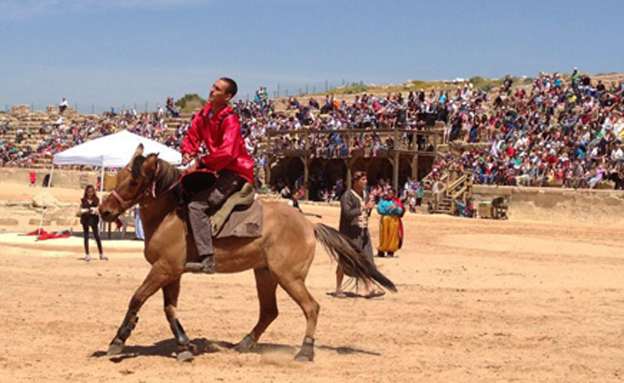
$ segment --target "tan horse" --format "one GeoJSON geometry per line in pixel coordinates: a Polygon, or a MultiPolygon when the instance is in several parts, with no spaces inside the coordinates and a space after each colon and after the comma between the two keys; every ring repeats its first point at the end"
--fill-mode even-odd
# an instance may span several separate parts
{"type": "MultiPolygon", "coordinates": [[[[260,317],[254,328],[234,347],[240,351],[247,351],[256,345],[261,335],[278,315],[276,288],[280,285],[301,308],[306,318],[307,325],[301,350],[294,358],[299,361],[312,361],[314,357],[314,336],[320,307],[305,287],[305,279],[314,257],[316,240],[322,243],[333,258],[342,266],[346,273],[358,279],[368,278],[392,291],[396,291],[394,284],[377,270],[373,264],[345,237],[334,229],[322,224],[314,225],[295,209],[282,202],[263,202],[263,235],[256,239],[227,238],[214,241],[217,273],[234,273],[250,269],[254,270],[260,307],[260,317]]],[[[192,236],[186,233],[184,208],[178,203],[181,191],[177,183],[180,172],[153,154],[143,158],[141,146],[127,167],[117,174],[117,187],[102,203],[100,210],[103,219],[110,222],[136,203],[141,205],[140,213],[145,233],[145,258],[152,266],[145,280],[132,297],[124,320],[108,349],[108,355],[121,353],[126,341],[137,322],[137,313],[148,298],[162,288],[164,296],[164,310],[178,346],[178,361],[192,360],[194,348],[176,316],[176,309],[180,287],[180,281],[186,262],[198,260],[192,236]]]]}

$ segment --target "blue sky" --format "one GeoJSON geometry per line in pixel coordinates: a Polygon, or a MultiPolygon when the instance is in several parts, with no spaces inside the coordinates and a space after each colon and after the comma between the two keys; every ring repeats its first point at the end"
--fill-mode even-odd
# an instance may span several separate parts
{"type": "Polygon", "coordinates": [[[360,81],[378,84],[399,83],[409,79],[433,80],[475,76],[500,77],[507,74],[535,76],[539,71],[570,72],[574,65],[589,73],[624,72],[624,1],[532,0],[448,0],[444,1],[290,0],[0,0],[0,105],[31,104],[38,108],[57,103],[64,97],[81,112],[134,105],[142,112],[147,101],[150,110],[170,96],[177,99],[187,93],[198,93],[205,97],[213,81],[220,76],[232,76],[239,84],[239,98],[245,98],[263,84],[273,96],[279,85],[280,95],[325,89],[325,81],[331,86],[360,81]]]}

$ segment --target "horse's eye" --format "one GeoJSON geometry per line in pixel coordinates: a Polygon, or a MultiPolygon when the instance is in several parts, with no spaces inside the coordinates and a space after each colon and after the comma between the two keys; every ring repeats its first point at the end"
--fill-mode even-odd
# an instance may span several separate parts
{"type": "Polygon", "coordinates": [[[139,183],[137,181],[133,180],[130,181],[130,186],[134,187],[138,186],[139,183]]]}

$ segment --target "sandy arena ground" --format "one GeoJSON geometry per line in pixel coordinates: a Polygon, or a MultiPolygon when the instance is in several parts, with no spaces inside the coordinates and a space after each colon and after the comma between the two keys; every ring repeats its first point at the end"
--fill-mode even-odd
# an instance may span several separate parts
{"type": "MultiPolygon", "coordinates": [[[[123,355],[109,360],[104,353],[123,318],[129,299],[148,271],[148,264],[142,259],[140,242],[115,240],[103,242],[111,261],[84,263],[81,238],[35,243],[32,238],[9,234],[35,229],[22,225],[2,228],[7,234],[0,234],[0,340],[0,382],[209,382],[213,381],[298,382],[595,382],[620,381],[624,372],[624,314],[623,283],[624,264],[622,226],[580,225],[573,222],[497,221],[460,219],[438,216],[408,215],[404,221],[407,237],[397,259],[376,259],[379,268],[398,285],[399,293],[372,300],[359,298],[337,299],[325,294],[334,288],[334,265],[319,246],[308,280],[309,289],[321,305],[315,363],[302,364],[292,361],[304,335],[304,315],[283,290],[278,290],[280,315],[267,331],[255,353],[239,354],[224,347],[241,339],[256,322],[258,311],[253,272],[212,276],[187,275],[183,278],[179,312],[181,322],[201,352],[192,363],[179,364],[173,356],[174,342],[163,313],[161,293],[148,300],[123,355]]],[[[3,184],[0,188],[1,201],[29,200],[42,189],[3,184]]],[[[337,226],[339,210],[333,207],[303,206],[306,212],[322,214],[324,223],[337,226]]],[[[77,202],[81,190],[51,189],[61,202],[77,202]]],[[[37,217],[36,212],[1,208],[2,217],[26,214],[37,217]]],[[[377,241],[377,221],[374,215],[371,229],[375,245],[377,241]]]]}

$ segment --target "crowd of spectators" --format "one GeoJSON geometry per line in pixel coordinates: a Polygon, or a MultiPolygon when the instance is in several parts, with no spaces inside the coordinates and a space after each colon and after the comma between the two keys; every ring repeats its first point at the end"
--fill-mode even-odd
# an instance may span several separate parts
{"type": "Polygon", "coordinates": [[[12,127],[8,122],[0,126],[0,167],[33,167],[40,159],[47,158],[51,159],[53,155],[89,140],[98,138],[115,132],[124,129],[141,136],[156,140],[175,148],[179,147],[183,132],[190,124],[183,124],[173,133],[167,133],[167,125],[163,116],[158,117],[158,113],[150,114],[138,114],[134,109],[126,110],[119,112],[113,107],[110,112],[105,113],[97,119],[83,119],[83,123],[67,122],[68,118],[61,115],[54,123],[42,122],[36,135],[33,135],[29,128],[25,129],[19,125],[12,127]],[[36,136],[37,142],[31,140],[36,136]]]}
{"type": "MultiPolygon", "coordinates": [[[[410,92],[406,99],[402,93],[389,93],[385,98],[366,93],[355,96],[353,102],[339,101],[333,96],[327,95],[321,105],[315,98],[309,98],[304,104],[294,97],[289,98],[287,105],[287,112],[276,116],[267,128],[271,130],[297,131],[303,128],[312,132],[302,135],[289,133],[277,137],[274,147],[278,150],[299,150],[304,148],[306,144],[316,158],[345,158],[351,156],[354,151],[362,151],[365,157],[375,157],[379,152],[393,149],[395,144],[391,135],[379,135],[379,130],[398,128],[405,130],[420,131],[433,124],[438,117],[435,111],[431,111],[417,101],[417,92],[410,92]],[[353,134],[344,133],[353,130],[353,134]]],[[[422,136],[418,136],[417,142],[412,142],[412,135],[403,134],[401,138],[411,147],[416,144],[420,150],[433,150],[432,145],[422,136]]]]}
{"type": "MultiPolygon", "coordinates": [[[[624,185],[623,150],[620,136],[624,134],[624,87],[621,82],[606,84],[575,69],[571,76],[541,73],[532,84],[514,84],[515,78],[506,75],[499,90],[488,92],[463,82],[452,91],[431,89],[400,93],[390,93],[385,96],[364,93],[355,96],[348,102],[329,95],[319,100],[308,96],[304,102],[295,97],[289,98],[284,111],[277,111],[275,101],[269,98],[266,88],[259,88],[252,100],[237,100],[233,106],[240,119],[246,146],[260,170],[266,164],[265,151],[259,144],[271,131],[282,131],[270,143],[270,149],[299,151],[307,147],[311,156],[325,159],[350,157],[356,151],[362,151],[363,155],[372,157],[396,147],[392,134],[381,134],[384,129],[401,128],[400,145],[411,149],[434,150],[427,135],[417,133],[429,129],[439,120],[443,123],[442,141],[461,148],[435,160],[431,180],[445,172],[471,170],[476,184],[535,186],[556,186],[580,188],[595,187],[607,179],[614,181],[614,187],[621,189],[624,185]]],[[[95,121],[66,125],[62,116],[53,124],[42,124],[39,136],[45,137],[34,147],[21,144],[32,133],[20,127],[0,126],[0,166],[32,166],[38,157],[47,157],[85,141],[125,129],[142,136],[157,140],[177,150],[190,124],[189,118],[174,131],[168,131],[165,118],[180,116],[172,98],[167,98],[166,109],[158,108],[155,113],[139,114],[133,109],[118,112],[114,107],[95,121]]],[[[330,200],[339,198],[342,186],[338,179],[328,188],[322,175],[311,174],[311,182],[319,185],[312,194],[319,199],[330,200]]],[[[402,193],[414,193],[426,183],[414,181],[418,186],[404,189],[402,193]]]]}
{"type": "Polygon", "coordinates": [[[533,186],[539,187],[550,186],[574,188],[594,188],[604,181],[609,180],[613,182],[605,187],[620,189],[624,187],[624,177],[622,139],[624,132],[624,86],[622,82],[606,84],[599,80],[595,82],[585,73],[581,73],[576,69],[567,81],[557,73],[551,74],[541,73],[531,87],[513,88],[509,78],[501,88],[489,109],[485,111],[460,111],[450,123],[450,140],[458,139],[468,143],[478,142],[482,145],[465,145],[463,150],[452,152],[437,161],[434,166],[433,178],[445,171],[472,171],[475,184],[533,186]]]}

